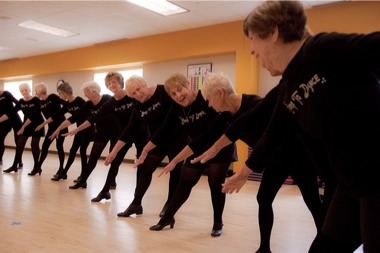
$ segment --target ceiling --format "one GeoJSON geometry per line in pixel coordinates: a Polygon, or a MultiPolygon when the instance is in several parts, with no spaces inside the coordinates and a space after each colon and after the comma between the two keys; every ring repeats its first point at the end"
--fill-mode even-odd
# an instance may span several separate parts
{"type": "MultiPolygon", "coordinates": [[[[211,25],[212,25],[245,19],[246,15],[261,1],[170,1],[190,11],[189,12],[165,17],[125,1],[4,1],[0,1],[0,61],[33,56],[79,48],[112,41],[129,39],[211,25]],[[31,20],[62,29],[80,33],[76,36],[64,38],[20,27],[16,24],[31,20]]],[[[337,1],[303,1],[306,8],[337,1]]]]}

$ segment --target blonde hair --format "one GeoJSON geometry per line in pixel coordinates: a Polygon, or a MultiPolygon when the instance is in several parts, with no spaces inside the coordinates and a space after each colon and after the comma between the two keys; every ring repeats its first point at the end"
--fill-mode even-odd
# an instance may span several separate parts
{"type": "Polygon", "coordinates": [[[202,85],[201,93],[205,98],[215,94],[219,89],[224,89],[228,96],[229,95],[234,94],[236,93],[231,81],[228,76],[224,75],[221,71],[220,73],[212,73],[208,74],[205,78],[205,80],[202,85]]]}
{"type": "Polygon", "coordinates": [[[37,94],[37,92],[41,94],[47,95],[48,89],[46,84],[42,82],[38,84],[34,87],[34,90],[37,94]]]}
{"type": "Polygon", "coordinates": [[[135,84],[139,87],[147,87],[147,83],[146,83],[145,79],[140,76],[136,75],[132,75],[131,77],[126,80],[125,85],[125,90],[128,96],[133,97],[130,91],[131,85],[135,84]]]}
{"type": "Polygon", "coordinates": [[[101,88],[99,84],[97,82],[93,81],[88,81],[90,82],[86,82],[82,84],[81,89],[83,93],[86,89],[93,91],[94,91],[99,94],[100,94],[101,90],[101,88]]]}
{"type": "Polygon", "coordinates": [[[172,75],[165,81],[164,86],[166,92],[170,95],[169,93],[172,88],[180,86],[185,88],[189,88],[189,82],[186,76],[180,73],[176,73],[172,75]]]}

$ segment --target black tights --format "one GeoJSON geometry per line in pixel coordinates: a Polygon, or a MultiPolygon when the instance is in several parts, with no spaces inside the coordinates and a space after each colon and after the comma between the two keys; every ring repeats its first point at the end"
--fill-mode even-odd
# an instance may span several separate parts
{"type": "Polygon", "coordinates": [[[172,218],[179,209],[186,201],[190,195],[192,189],[198,182],[201,176],[204,169],[207,168],[208,170],[208,181],[211,194],[214,216],[214,223],[223,223],[222,216],[225,204],[226,195],[222,191],[222,185],[225,180],[227,171],[230,165],[230,162],[220,163],[209,163],[202,166],[198,166],[196,167],[188,162],[187,161],[184,167],[183,167],[179,184],[175,194],[168,207],[166,210],[164,217],[166,220],[172,218]]]}
{"type": "Polygon", "coordinates": [[[0,129],[0,161],[2,161],[3,155],[5,150],[5,146],[4,144],[6,136],[8,135],[9,131],[3,130],[5,129],[0,129]]]}
{"type": "MultiPolygon", "coordinates": [[[[41,169],[42,167],[42,165],[46,158],[48,154],[49,148],[53,141],[48,137],[50,136],[48,133],[47,135],[44,139],[42,146],[42,150],[38,161],[38,165],[37,169],[41,169]]],[[[57,139],[56,140],[56,146],[58,154],[59,162],[59,170],[63,170],[63,167],[65,156],[63,145],[65,137],[59,135],[57,139]]]]}
{"type": "MultiPolygon", "coordinates": [[[[91,151],[89,159],[85,169],[81,175],[80,183],[86,183],[88,178],[91,174],[93,170],[94,170],[101,155],[108,142],[109,141],[102,142],[98,141],[94,141],[91,151]]],[[[110,150],[112,150],[113,145],[114,147],[115,142],[111,142],[110,150]]]]}
{"type": "Polygon", "coordinates": [[[116,177],[118,173],[119,169],[120,166],[123,161],[126,154],[131,146],[132,145],[124,145],[123,148],[121,148],[114,159],[111,163],[107,176],[105,184],[102,190],[100,191],[104,193],[109,192],[109,190],[112,185],[116,185],[116,177]]]}
{"type": "Polygon", "coordinates": [[[292,167],[295,169],[289,170],[286,165],[283,167],[273,166],[269,166],[264,170],[262,179],[257,196],[257,200],[259,205],[259,210],[258,214],[259,218],[260,235],[261,239],[259,250],[263,252],[270,250],[270,240],[274,219],[272,204],[276,195],[289,175],[295,180],[301,192],[303,198],[312,215],[318,231],[320,230],[321,226],[319,213],[321,209],[321,204],[317,180],[317,174],[314,168],[310,166],[308,167],[292,167]]]}
{"type": "MultiPolygon", "coordinates": [[[[149,152],[143,164],[139,165],[138,171],[137,182],[135,190],[134,198],[131,204],[136,205],[141,205],[142,199],[149,187],[151,182],[153,173],[160,164],[166,155],[167,152],[162,151],[156,148],[149,152]]],[[[183,164],[182,162],[177,164],[175,168],[170,172],[169,186],[169,190],[168,197],[164,205],[168,205],[173,196],[178,184],[183,164]]],[[[169,160],[173,159],[176,152],[172,152],[168,154],[169,160]]]]}
{"type": "Polygon", "coordinates": [[[66,175],[71,166],[75,160],[78,149],[80,150],[81,166],[81,175],[83,174],[87,164],[87,149],[90,143],[90,136],[82,132],[80,132],[75,135],[70,151],[69,156],[63,171],[62,174],[66,175]]]}
{"type": "MultiPolygon", "coordinates": [[[[16,151],[16,152],[14,160],[12,167],[16,168],[19,163],[21,162],[22,155],[28,138],[28,136],[20,135],[17,140],[16,151]]],[[[34,163],[33,170],[38,167],[38,161],[40,153],[40,149],[39,144],[41,136],[32,136],[31,146],[34,163]]]]}

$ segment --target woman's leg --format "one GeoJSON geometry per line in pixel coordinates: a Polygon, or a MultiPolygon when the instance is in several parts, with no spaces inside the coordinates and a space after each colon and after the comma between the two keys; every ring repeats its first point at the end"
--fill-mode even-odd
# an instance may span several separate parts
{"type": "Polygon", "coordinates": [[[32,136],[31,146],[34,163],[34,166],[32,171],[37,172],[42,170],[40,169],[42,168],[38,167],[38,163],[40,154],[40,138],[42,137],[38,136],[32,136]]]}
{"type": "Polygon", "coordinates": [[[40,155],[38,162],[38,168],[42,169],[42,165],[46,158],[48,154],[49,148],[52,142],[53,141],[49,139],[48,134],[44,139],[42,146],[42,147],[40,155]]]}
{"type": "Polygon", "coordinates": [[[139,174],[137,178],[137,182],[134,194],[134,198],[131,203],[125,211],[117,214],[117,216],[122,217],[128,217],[132,214],[142,214],[143,211],[142,206],[142,199],[149,187],[152,179],[152,175],[161,162],[165,156],[165,153],[161,152],[158,148],[156,148],[149,152],[143,164],[138,166],[138,170],[139,174]]]}
{"type": "Polygon", "coordinates": [[[260,244],[259,251],[266,252],[270,250],[270,243],[271,233],[273,225],[274,219],[274,215],[273,211],[272,204],[278,192],[288,176],[289,172],[287,168],[282,167],[278,164],[274,165],[268,165],[263,172],[262,178],[258,192],[257,197],[258,204],[259,208],[258,213],[258,217],[260,233],[260,244]]]}
{"type": "Polygon", "coordinates": [[[0,129],[0,160],[2,163],[3,159],[3,155],[5,150],[5,144],[4,146],[5,139],[9,132],[10,131],[3,130],[5,129],[0,129]]]}
{"type": "Polygon", "coordinates": [[[107,144],[107,142],[97,142],[95,141],[91,150],[90,157],[87,164],[86,168],[83,175],[81,175],[81,179],[80,180],[76,185],[70,186],[70,189],[76,189],[80,187],[74,187],[78,185],[85,185],[87,182],[87,180],[90,175],[95,168],[100,157],[103,151],[107,144]]]}
{"type": "Polygon", "coordinates": [[[179,209],[186,201],[190,195],[192,188],[196,185],[200,178],[202,174],[203,168],[199,168],[192,166],[187,162],[182,169],[181,177],[176,191],[169,204],[168,205],[166,210],[162,218],[168,220],[174,217],[175,214],[179,209]]]}
{"type": "Polygon", "coordinates": [[[325,219],[321,234],[318,241],[318,252],[323,253],[352,253],[361,245],[360,218],[360,203],[358,199],[353,198],[338,187],[335,192],[325,219]]]}
{"type": "Polygon", "coordinates": [[[121,149],[120,149],[114,160],[111,163],[107,176],[105,184],[102,190],[101,189],[101,193],[108,193],[112,184],[113,186],[115,183],[116,177],[118,173],[119,169],[120,166],[123,161],[126,154],[131,146],[132,145],[126,145],[121,149]]]}
{"type": "Polygon", "coordinates": [[[213,163],[208,164],[208,181],[211,193],[212,202],[214,213],[214,223],[218,223],[223,224],[222,216],[225,204],[226,194],[222,192],[222,185],[225,181],[227,171],[231,163],[229,161],[224,163],[213,163]]]}
{"type": "Polygon", "coordinates": [[[73,140],[72,145],[70,149],[69,156],[65,166],[62,172],[62,175],[67,175],[67,173],[70,168],[76,157],[77,152],[78,150],[81,146],[81,135],[78,133],[79,134],[75,135],[73,140]]]}
{"type": "Polygon", "coordinates": [[[16,146],[16,151],[14,161],[12,166],[10,167],[17,168],[17,166],[21,160],[22,155],[27,141],[28,137],[23,135],[20,135],[18,138],[16,146]]]}
{"type": "Polygon", "coordinates": [[[305,163],[307,162],[294,166],[294,169],[291,170],[290,175],[295,181],[301,192],[303,199],[305,203],[312,215],[318,232],[319,232],[321,228],[320,215],[322,203],[320,197],[319,192],[319,188],[317,178],[318,174],[311,163],[305,163]]]}
{"type": "Polygon", "coordinates": [[[58,170],[60,174],[63,170],[65,155],[63,144],[64,144],[65,137],[60,135],[59,136],[56,140],[56,146],[58,154],[59,162],[59,168],[58,170]]]}
{"type": "Polygon", "coordinates": [[[364,252],[373,253],[380,252],[380,209],[380,194],[374,194],[372,196],[368,196],[360,198],[360,209],[361,231],[362,229],[361,235],[363,242],[363,248],[364,252]]]}

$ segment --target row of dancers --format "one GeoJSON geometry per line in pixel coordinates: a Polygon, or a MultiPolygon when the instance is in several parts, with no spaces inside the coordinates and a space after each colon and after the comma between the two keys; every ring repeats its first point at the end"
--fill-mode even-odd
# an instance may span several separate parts
{"type": "MultiPolygon", "coordinates": [[[[57,94],[47,94],[45,84],[36,85],[34,89],[39,102],[32,106],[19,106],[20,101],[25,104],[33,99],[26,95],[16,103],[13,109],[3,115],[11,122],[16,115],[19,107],[25,114],[24,123],[17,132],[22,141],[17,142],[15,161],[17,163],[27,138],[44,130],[44,125],[48,126],[40,158],[35,160],[34,167],[28,175],[33,176],[42,174],[42,164],[46,157],[48,148],[55,138],[58,151],[64,151],[57,146],[63,146],[64,136],[74,136],[68,159],[64,167],[64,155],[60,157],[59,171],[50,179],[54,181],[66,180],[69,168],[72,164],[79,148],[81,156],[81,172],[70,189],[86,188],[88,179],[94,169],[106,145],[110,142],[110,152],[105,161],[105,165],[110,165],[104,186],[96,197],[90,200],[94,202],[111,199],[110,189],[116,188],[116,178],[119,168],[132,144],[136,147],[136,161],[134,165],[137,169],[134,198],[126,210],[117,214],[118,217],[128,217],[134,214],[139,215],[143,213],[142,200],[151,182],[153,173],[160,165],[165,156],[169,157],[169,162],[159,175],[170,173],[168,197],[160,213],[161,220],[149,229],[157,231],[167,226],[174,227],[176,213],[185,202],[202,175],[207,172],[213,208],[213,224],[210,236],[220,236],[224,225],[222,217],[227,195],[221,190],[231,163],[237,160],[235,144],[228,144],[214,157],[205,163],[191,161],[209,148],[230,126],[237,125],[242,135],[238,137],[253,147],[268,125],[273,105],[251,125],[247,125],[250,130],[243,134],[241,125],[247,121],[238,119],[257,106],[263,101],[258,95],[237,94],[230,79],[222,73],[212,73],[207,76],[201,91],[191,90],[187,77],[182,74],[176,73],[170,76],[163,85],[148,85],[141,76],[132,76],[125,83],[121,74],[117,72],[109,72],[105,79],[106,86],[114,95],[100,94],[100,85],[93,81],[84,83],[81,87],[87,101],[78,96],[74,96],[70,84],[62,80],[57,83],[57,94]],[[86,150],[92,140],[93,144],[87,160],[86,150]],[[77,127],[70,131],[66,130],[69,126],[76,123],[77,127]],[[46,120],[36,122],[42,113],[46,120]],[[24,108],[34,108],[33,113],[28,112],[24,108]],[[67,113],[71,114],[69,118],[64,118],[67,113]]],[[[320,199],[316,172],[298,140],[293,139],[273,154],[274,158],[265,168],[258,196],[261,238],[260,252],[268,252],[270,248],[270,233],[273,222],[272,203],[279,189],[290,174],[296,181],[318,228],[319,213],[322,204],[320,199]]],[[[4,173],[17,172],[17,167],[12,166],[4,173]]],[[[20,91],[28,90],[26,84],[20,84],[20,91]]]]}

